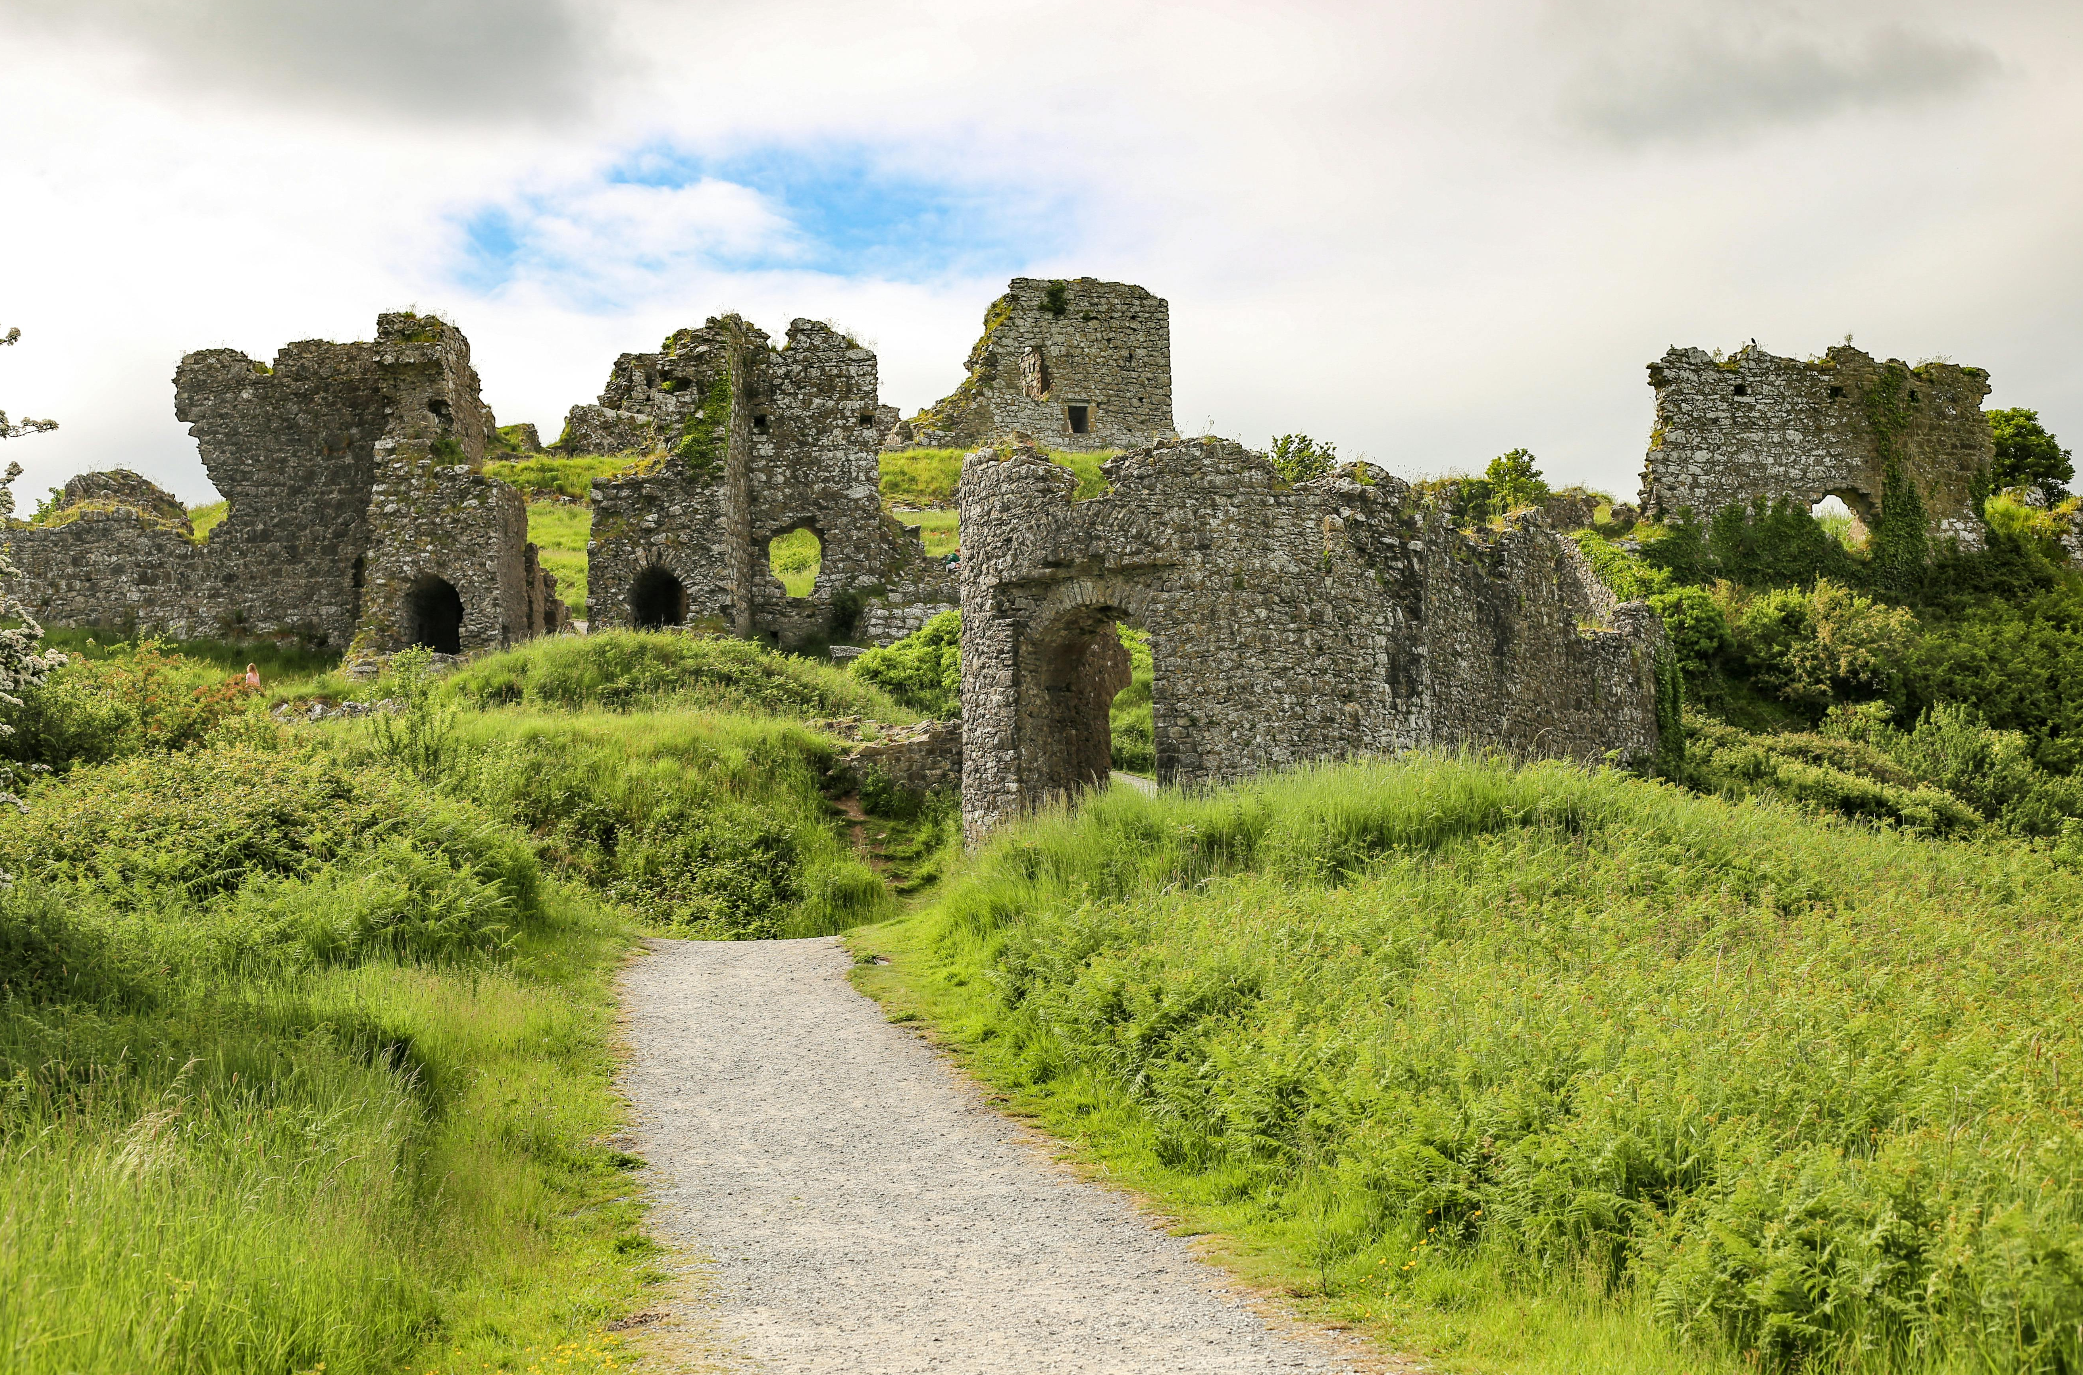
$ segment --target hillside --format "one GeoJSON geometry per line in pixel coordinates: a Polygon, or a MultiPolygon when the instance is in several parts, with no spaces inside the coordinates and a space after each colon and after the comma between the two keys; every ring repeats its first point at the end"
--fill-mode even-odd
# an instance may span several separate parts
{"type": "Polygon", "coordinates": [[[2083,1215],[2083,1122],[2065,1079],[2083,1046],[2083,953],[2069,917],[2083,901],[2083,851],[2013,841],[1960,845],[1820,818],[1777,803],[1731,802],[1612,773],[1464,757],[1323,768],[1192,798],[1114,789],[1070,815],[1043,816],[997,836],[919,917],[853,933],[862,984],[902,1016],[924,1016],[979,1074],[1114,1178],[1150,1192],[1194,1228],[1227,1234],[1233,1261],[1324,1314],[1466,1370],[2071,1369],[2082,1356],[2083,1288],[2067,1259],[2083,1215]]]}

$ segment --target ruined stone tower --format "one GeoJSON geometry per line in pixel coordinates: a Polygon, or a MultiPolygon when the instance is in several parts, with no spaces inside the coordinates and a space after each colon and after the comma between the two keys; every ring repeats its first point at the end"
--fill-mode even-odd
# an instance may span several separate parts
{"type": "Polygon", "coordinates": [[[1061,450],[1119,449],[1145,444],[1174,435],[1167,302],[1138,286],[1090,279],[1052,280],[1017,278],[985,314],[983,334],[969,353],[966,378],[953,394],[891,430],[884,447],[975,447],[1016,431],[1029,434],[1046,447],[1061,450]]]}
{"type": "Polygon", "coordinates": [[[316,644],[385,651],[420,642],[445,653],[508,645],[559,627],[565,611],[526,537],[526,508],[518,492],[481,475],[491,423],[461,330],[429,316],[385,314],[373,342],[286,344],[269,366],[232,350],[207,350],[184,356],[175,376],[177,417],[190,423],[204,466],[230,510],[205,543],[163,509],[173,499],[130,473],[74,481],[51,522],[9,530],[24,600],[39,617],[55,624],[112,624],[184,636],[294,636],[316,644]]]}
{"type": "Polygon", "coordinates": [[[1882,364],[1849,344],[1832,347],[1819,359],[1805,361],[1771,355],[1752,345],[1723,360],[1697,348],[1673,348],[1648,370],[1657,412],[1640,491],[1643,510],[1654,519],[1668,519],[1687,507],[1704,520],[1732,503],[1789,498],[1808,504],[1836,495],[1870,528],[1880,512],[1891,463],[1918,490],[1932,534],[1979,545],[1982,529],[1971,497],[1979,474],[1985,476],[1994,456],[1991,434],[1980,404],[1990,389],[1986,371],[1935,362],[1913,368],[1895,359],[1882,364]]]}
{"type": "Polygon", "coordinates": [[[848,637],[881,644],[909,633],[956,600],[951,576],[924,552],[917,535],[881,510],[877,362],[873,353],[822,322],[798,318],[777,350],[766,334],[733,314],[669,336],[659,352],[618,357],[598,405],[573,407],[562,444],[569,451],[644,455],[629,474],[595,481],[593,534],[589,549],[589,612],[594,626],[708,624],[735,634],[792,646],[848,637]],[[821,546],[821,565],[809,597],[791,597],[767,564],[772,540],[802,528],[812,531],[821,546]]]}

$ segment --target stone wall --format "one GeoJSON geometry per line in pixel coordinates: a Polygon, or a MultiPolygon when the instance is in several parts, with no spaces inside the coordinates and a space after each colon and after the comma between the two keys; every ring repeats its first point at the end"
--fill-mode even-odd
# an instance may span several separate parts
{"type": "Polygon", "coordinates": [[[871,769],[882,771],[897,786],[919,792],[959,790],[962,779],[962,728],[960,722],[926,721],[914,725],[884,727],[880,738],[860,744],[846,755],[846,761],[858,773],[871,769]]]}
{"type": "Polygon", "coordinates": [[[1263,458],[1224,440],[1154,445],[1107,462],[1111,494],[1074,504],[1075,477],[1031,448],[1007,446],[967,456],[961,489],[965,828],[973,840],[1006,818],[1097,784],[1107,773],[1108,704],[1127,676],[1115,624],[1146,629],[1153,660],[1153,716],[1160,783],[1206,785],[1309,759],[1468,743],[1533,756],[1646,759],[1656,749],[1655,659],[1662,643],[1660,624],[1640,603],[1617,607],[1570,542],[1530,512],[1497,531],[1463,533],[1401,481],[1363,464],[1290,488],[1263,458]]]}
{"type": "Polygon", "coordinates": [[[575,449],[582,437],[646,454],[646,459],[627,475],[594,483],[594,528],[589,550],[589,620],[597,626],[713,622],[738,634],[793,646],[858,635],[883,644],[956,601],[952,577],[925,555],[918,535],[881,510],[878,465],[882,424],[875,355],[823,322],[794,320],[783,348],[735,315],[669,336],[659,354],[622,354],[597,405],[573,408],[565,432],[575,449]],[[813,532],[821,545],[821,567],[808,597],[791,597],[767,562],[771,540],[803,528],[813,532]],[[658,617],[668,603],[676,616],[658,617]]]}
{"type": "Polygon", "coordinates": [[[1705,518],[1731,504],[1789,497],[1809,505],[1835,494],[1869,527],[1880,513],[1891,453],[1918,490],[1932,534],[1979,545],[1981,526],[1970,497],[1978,474],[1986,472],[1993,458],[1992,438],[1980,405],[1990,389],[1985,371],[1941,362],[1911,367],[1895,359],[1882,364],[1849,344],[1830,348],[1822,358],[1807,361],[1773,356],[1752,345],[1723,360],[1696,348],[1672,349],[1648,370],[1656,399],[1656,420],[1642,481],[1642,510],[1653,519],[1667,519],[1686,507],[1705,518]]]}
{"type": "Polygon", "coordinates": [[[87,475],[70,483],[54,519],[8,531],[24,602],[52,624],[114,624],[184,636],[294,636],[316,644],[386,651],[412,643],[412,590],[438,578],[462,599],[460,649],[500,646],[562,626],[565,610],[526,541],[525,505],[513,490],[481,475],[493,427],[462,332],[440,320],[409,314],[385,314],[373,342],[287,344],[268,366],[231,350],[206,350],[185,356],[175,375],[176,416],[189,423],[206,471],[230,509],[205,543],[197,543],[175,500],[131,473],[87,475]]]}
{"type": "Polygon", "coordinates": [[[1168,303],[1138,286],[1084,278],[1054,281],[1017,277],[986,313],[983,335],[968,354],[966,379],[952,395],[889,432],[885,447],[975,447],[1019,431],[1034,436],[1043,446],[1064,451],[1128,448],[1173,436],[1168,303]]]}

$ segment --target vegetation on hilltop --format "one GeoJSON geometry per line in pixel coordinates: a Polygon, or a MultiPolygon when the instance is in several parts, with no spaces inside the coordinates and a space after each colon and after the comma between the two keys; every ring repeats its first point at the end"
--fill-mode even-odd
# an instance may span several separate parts
{"type": "Polygon", "coordinates": [[[1235,1236],[1237,1262],[1389,1344],[1486,1370],[2075,1370],[2083,1356],[2083,1291],[2070,1256],[2083,1227],[2083,1126],[2063,1070],[2083,1053],[2083,947],[2069,917],[2083,901],[2083,849],[1934,842],[1566,765],[1436,756],[1299,771],[1198,796],[1110,791],[1002,831],[919,919],[856,933],[855,949],[896,959],[858,973],[898,1013],[925,1014],[983,1076],[1121,1180],[1154,1193],[1189,1224],[1235,1236]]]}

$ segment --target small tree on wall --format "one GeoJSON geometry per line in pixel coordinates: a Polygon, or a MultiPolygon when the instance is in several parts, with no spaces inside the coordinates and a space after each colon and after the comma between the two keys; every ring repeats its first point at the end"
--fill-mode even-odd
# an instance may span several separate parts
{"type": "Polygon", "coordinates": [[[2012,408],[1988,412],[1994,448],[1993,478],[1998,488],[2023,487],[2034,489],[2049,506],[2066,497],[2066,485],[2074,476],[2072,456],[2043,426],[2036,411],[2025,408],[2012,408]]]}
{"type": "MultiPolygon", "coordinates": [[[[0,629],[0,705],[18,709],[22,703],[16,692],[42,685],[51,670],[67,662],[63,653],[39,651],[41,628],[20,604],[0,593],[0,614],[21,620],[19,627],[0,629]]],[[[27,419],[11,423],[5,413],[0,411],[0,440],[56,429],[55,421],[27,419]]],[[[12,518],[15,507],[12,484],[23,473],[19,463],[10,463],[0,479],[0,523],[12,518]]],[[[0,803],[27,809],[11,785],[21,780],[14,776],[0,776],[0,803]]],[[[14,579],[18,571],[0,554],[0,580],[14,579]]],[[[15,344],[20,337],[19,328],[10,328],[0,338],[0,346],[15,344]]],[[[0,735],[13,734],[14,726],[0,721],[0,735]]],[[[11,881],[9,876],[0,872],[0,884],[11,881]]]]}
{"type": "MultiPolygon", "coordinates": [[[[50,420],[41,420],[24,417],[20,422],[10,422],[5,411],[0,411],[0,439],[13,438],[26,434],[48,431],[57,428],[57,422],[50,420]]],[[[20,331],[17,327],[8,329],[4,334],[0,334],[0,346],[14,345],[20,338],[20,331]]],[[[11,496],[7,510],[12,511],[11,496]]]]}

